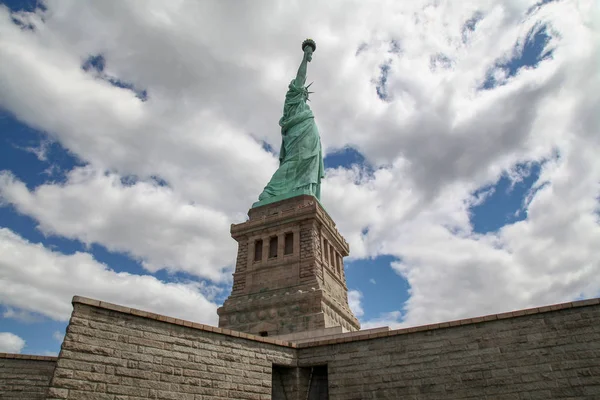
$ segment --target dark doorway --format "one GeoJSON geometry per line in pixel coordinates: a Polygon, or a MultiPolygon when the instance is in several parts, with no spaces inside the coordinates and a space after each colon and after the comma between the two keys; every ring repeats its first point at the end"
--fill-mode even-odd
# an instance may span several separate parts
{"type": "Polygon", "coordinates": [[[294,376],[294,368],[285,367],[281,366],[273,365],[272,372],[272,400],[290,400],[294,398],[294,393],[292,393],[293,388],[294,376]]]}
{"type": "Polygon", "coordinates": [[[312,368],[311,376],[309,382],[309,391],[307,399],[310,400],[328,400],[328,382],[327,365],[317,366],[312,368]]]}
{"type": "Polygon", "coordinates": [[[272,374],[272,400],[294,400],[298,399],[319,400],[328,400],[328,387],[327,366],[303,367],[299,368],[273,365],[272,374]]]}

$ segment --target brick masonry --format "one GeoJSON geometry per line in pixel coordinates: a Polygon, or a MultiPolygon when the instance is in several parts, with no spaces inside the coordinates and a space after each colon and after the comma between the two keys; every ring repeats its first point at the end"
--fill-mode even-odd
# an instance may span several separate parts
{"type": "MultiPolygon", "coordinates": [[[[49,389],[49,399],[133,400],[152,399],[214,400],[221,399],[306,399],[308,379],[307,373],[312,366],[327,365],[329,399],[506,399],[523,400],[546,399],[600,399],[600,298],[405,329],[376,332],[355,332],[299,344],[198,324],[76,296],[72,315],[49,389]]],[[[35,369],[48,378],[55,361],[51,358],[39,357],[22,364],[15,363],[21,355],[0,356],[2,378],[6,379],[8,366],[14,376],[30,376],[35,369]]],[[[0,399],[15,399],[29,387],[42,386],[41,380],[10,388],[4,383],[0,390],[0,399]]],[[[31,389],[32,393],[42,393],[43,389],[31,389]]]]}
{"type": "Polygon", "coordinates": [[[0,399],[7,400],[29,400],[46,399],[46,396],[50,381],[53,375],[57,359],[56,357],[36,356],[0,353],[0,399]]]}

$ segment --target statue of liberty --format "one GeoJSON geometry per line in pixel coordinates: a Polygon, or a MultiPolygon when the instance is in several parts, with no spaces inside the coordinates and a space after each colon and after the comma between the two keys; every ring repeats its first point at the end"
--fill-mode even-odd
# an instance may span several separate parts
{"type": "Polygon", "coordinates": [[[321,180],[324,176],[324,169],[320,137],[314,116],[307,103],[310,92],[308,91],[309,85],[305,87],[307,67],[307,63],[311,61],[313,53],[316,49],[316,43],[311,39],[307,39],[302,43],[303,57],[295,79],[291,81],[286,94],[282,116],[279,122],[281,127],[282,143],[279,157],[280,165],[259,197],[259,201],[253,204],[253,208],[303,194],[315,196],[320,201],[320,188],[321,180]]]}

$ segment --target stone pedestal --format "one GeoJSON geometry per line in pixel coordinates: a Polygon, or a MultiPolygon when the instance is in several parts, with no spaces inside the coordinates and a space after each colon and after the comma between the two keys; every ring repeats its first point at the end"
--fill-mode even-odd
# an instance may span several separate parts
{"type": "Polygon", "coordinates": [[[313,196],[302,195],[274,203],[251,209],[248,222],[231,225],[231,235],[238,243],[238,253],[231,295],[218,310],[220,327],[260,335],[272,336],[339,326],[348,331],[360,330],[360,324],[349,308],[343,262],[343,258],[349,254],[349,246],[337,230],[333,221],[320,204],[313,196]]]}

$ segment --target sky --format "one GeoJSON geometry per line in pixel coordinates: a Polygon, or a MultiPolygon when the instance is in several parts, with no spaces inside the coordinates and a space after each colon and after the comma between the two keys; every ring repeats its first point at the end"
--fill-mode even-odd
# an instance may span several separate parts
{"type": "Polygon", "coordinates": [[[281,137],[278,123],[287,86],[302,59],[300,43],[309,36],[318,46],[308,70],[312,108],[321,134],[326,168],[321,200],[351,247],[345,264],[350,305],[364,328],[414,326],[600,296],[600,39],[600,10],[594,1],[503,0],[453,1],[221,1],[32,0],[0,2],[0,352],[57,355],[70,316],[72,296],[79,295],[216,326],[216,310],[230,292],[237,247],[229,232],[231,224],[245,221],[249,209],[277,167],[281,137]]]}

